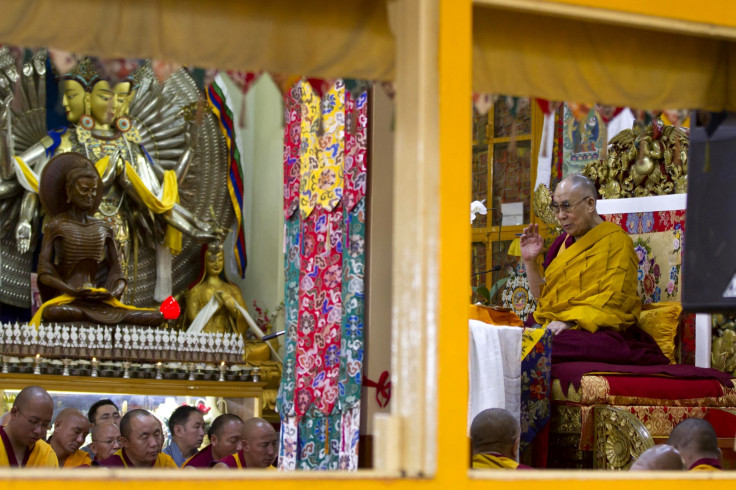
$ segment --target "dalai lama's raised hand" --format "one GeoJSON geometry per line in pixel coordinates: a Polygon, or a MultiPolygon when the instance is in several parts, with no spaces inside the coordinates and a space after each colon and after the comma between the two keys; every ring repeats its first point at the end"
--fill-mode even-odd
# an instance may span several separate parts
{"type": "Polygon", "coordinates": [[[535,260],[542,253],[544,241],[539,232],[538,224],[530,224],[529,226],[525,227],[520,238],[520,245],[522,257],[524,261],[535,260]]]}
{"type": "Polygon", "coordinates": [[[541,254],[543,250],[544,241],[539,232],[539,228],[538,224],[531,224],[525,228],[520,238],[520,244],[522,259],[523,259],[529,285],[529,291],[532,296],[536,298],[540,298],[541,285],[544,281],[537,263],[537,259],[541,254]]]}

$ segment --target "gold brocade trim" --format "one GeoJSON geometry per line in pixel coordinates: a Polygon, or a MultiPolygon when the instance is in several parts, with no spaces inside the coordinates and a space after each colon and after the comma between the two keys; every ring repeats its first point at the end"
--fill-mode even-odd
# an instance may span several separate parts
{"type": "Polygon", "coordinates": [[[595,432],[594,415],[594,411],[592,406],[581,407],[581,434],[579,448],[581,450],[591,450],[593,444],[595,432]]]}
{"type": "Polygon", "coordinates": [[[642,423],[624,408],[614,407],[595,407],[595,453],[594,462],[595,468],[624,470],[629,468],[634,461],[647,449],[654,446],[654,441],[642,423]]]}
{"type": "Polygon", "coordinates": [[[643,406],[631,407],[619,406],[618,408],[629,411],[642,422],[652,437],[668,437],[676,425],[686,418],[704,418],[708,408],[700,407],[647,407],[643,406]]]}
{"type": "Polygon", "coordinates": [[[582,403],[588,405],[607,403],[610,391],[610,386],[607,380],[601,376],[583,376],[581,382],[581,387],[582,403]]]}
{"type": "Polygon", "coordinates": [[[580,449],[587,450],[592,449],[593,435],[596,423],[600,422],[598,412],[607,408],[614,409],[619,413],[624,412],[635,418],[647,431],[651,437],[668,437],[674,426],[686,418],[704,418],[707,411],[705,407],[671,407],[649,406],[612,406],[582,407],[581,414],[582,425],[581,430],[580,449]],[[597,413],[594,420],[593,413],[597,413]]]}
{"type": "Polygon", "coordinates": [[[562,388],[561,383],[559,379],[556,378],[552,380],[551,399],[554,401],[570,402],[579,403],[582,401],[582,396],[580,390],[576,390],[573,384],[569,384],[567,394],[565,394],[562,388]]]}
{"type": "Polygon", "coordinates": [[[633,405],[675,407],[733,407],[735,404],[732,396],[716,397],[709,397],[672,400],[664,399],[646,398],[630,396],[610,396],[607,400],[600,402],[600,404],[629,406],[633,405]]]}
{"type": "Polygon", "coordinates": [[[580,434],[582,428],[581,415],[581,408],[578,406],[554,405],[553,407],[551,419],[551,432],[555,434],[580,434]]]}
{"type": "MultiPolygon", "coordinates": [[[[610,394],[610,385],[604,376],[588,375],[582,377],[580,391],[575,391],[570,385],[567,398],[563,393],[558,379],[553,380],[552,387],[552,394],[553,400],[570,401],[578,402],[587,405],[603,404],[608,405],[628,405],[651,406],[684,407],[695,407],[699,406],[714,407],[731,407],[736,406],[736,388],[723,387],[724,395],[720,397],[709,397],[678,399],[666,399],[610,394]]],[[[736,380],[732,380],[735,387],[736,380]]]]}

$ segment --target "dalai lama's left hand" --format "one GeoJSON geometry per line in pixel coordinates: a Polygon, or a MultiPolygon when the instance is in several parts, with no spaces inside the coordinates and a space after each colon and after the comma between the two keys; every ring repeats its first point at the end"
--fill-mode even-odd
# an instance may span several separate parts
{"type": "Polygon", "coordinates": [[[554,335],[556,335],[567,329],[574,328],[575,324],[571,322],[553,321],[548,324],[547,329],[553,332],[554,335]]]}

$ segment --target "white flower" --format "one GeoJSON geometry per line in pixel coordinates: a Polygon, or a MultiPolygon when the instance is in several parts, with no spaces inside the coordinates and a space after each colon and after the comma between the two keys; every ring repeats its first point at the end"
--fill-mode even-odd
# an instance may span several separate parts
{"type": "Polygon", "coordinates": [[[478,213],[485,215],[487,214],[487,209],[483,203],[485,202],[485,199],[481,201],[472,201],[470,208],[470,218],[471,224],[476,217],[478,213]]]}

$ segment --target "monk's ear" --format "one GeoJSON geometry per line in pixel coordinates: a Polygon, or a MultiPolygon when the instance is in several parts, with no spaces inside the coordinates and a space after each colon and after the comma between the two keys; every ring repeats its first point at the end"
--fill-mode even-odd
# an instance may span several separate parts
{"type": "Polygon", "coordinates": [[[512,452],[516,461],[518,462],[520,457],[519,453],[520,443],[520,436],[514,440],[514,442],[512,452]]]}
{"type": "Polygon", "coordinates": [[[594,197],[590,196],[588,198],[588,205],[590,206],[591,210],[595,210],[596,208],[597,201],[594,197]]]}
{"type": "Polygon", "coordinates": [[[184,430],[184,426],[182,425],[175,425],[174,428],[174,434],[172,434],[178,436],[176,437],[181,437],[184,430]]]}
{"type": "Polygon", "coordinates": [[[127,448],[129,444],[129,443],[128,439],[124,436],[120,436],[119,441],[119,443],[120,447],[125,448],[127,448]]]}

